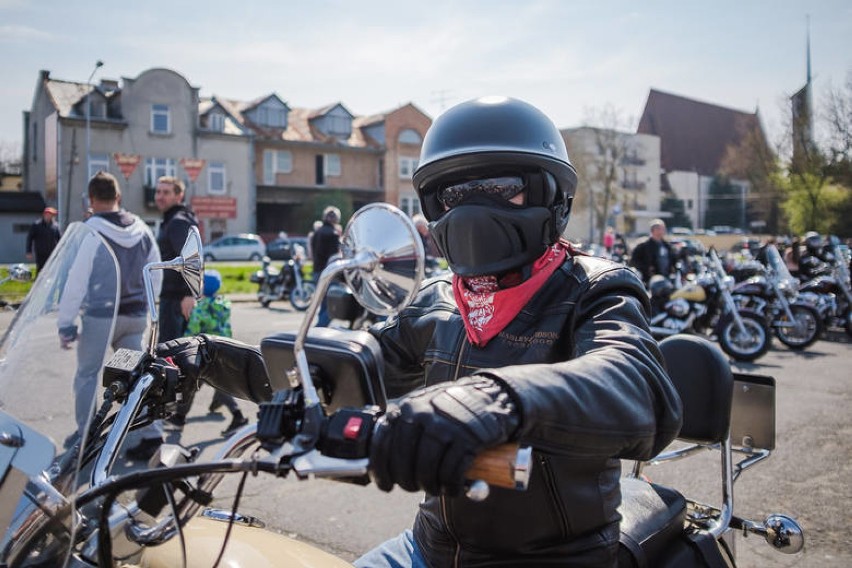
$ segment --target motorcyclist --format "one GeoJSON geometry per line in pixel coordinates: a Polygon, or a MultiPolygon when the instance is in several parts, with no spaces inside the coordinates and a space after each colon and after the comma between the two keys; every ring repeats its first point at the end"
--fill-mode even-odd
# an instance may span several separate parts
{"type": "Polygon", "coordinates": [[[821,234],[815,231],[810,231],[805,234],[804,239],[805,250],[799,261],[799,276],[802,281],[808,281],[820,275],[825,274],[830,272],[830,265],[834,262],[833,254],[827,248],[824,240],[821,234]]]}
{"type": "MultiPolygon", "coordinates": [[[[680,427],[680,405],[646,321],[648,299],[642,284],[628,268],[607,260],[577,254],[560,237],[567,223],[577,179],[559,131],[543,113],[526,103],[500,96],[465,102],[441,114],[426,135],[414,183],[437,244],[454,274],[428,281],[409,307],[371,330],[383,348],[388,395],[398,397],[378,424],[371,443],[370,472],[379,488],[427,492],[412,529],[368,552],[356,566],[542,565],[615,566],[619,537],[620,459],[650,459],[673,439],[680,427]],[[465,471],[479,451],[509,440],[534,448],[533,476],[525,493],[495,488],[483,503],[463,497],[465,471]]],[[[160,353],[172,356],[187,372],[212,382],[234,356],[244,358],[229,368],[257,367],[254,353],[245,347],[240,355],[228,344],[225,358],[215,341],[203,338],[162,345],[160,353]],[[196,365],[199,348],[211,364],[196,365]]],[[[260,390],[247,381],[242,390],[260,390]]]]}

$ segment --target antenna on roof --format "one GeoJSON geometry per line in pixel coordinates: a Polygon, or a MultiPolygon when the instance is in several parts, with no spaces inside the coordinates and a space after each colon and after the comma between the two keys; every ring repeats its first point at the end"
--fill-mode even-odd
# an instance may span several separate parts
{"type": "Polygon", "coordinates": [[[429,101],[431,102],[440,104],[441,110],[445,110],[447,105],[447,101],[452,98],[452,90],[448,89],[443,89],[439,90],[434,90],[431,92],[432,96],[429,101]]]}

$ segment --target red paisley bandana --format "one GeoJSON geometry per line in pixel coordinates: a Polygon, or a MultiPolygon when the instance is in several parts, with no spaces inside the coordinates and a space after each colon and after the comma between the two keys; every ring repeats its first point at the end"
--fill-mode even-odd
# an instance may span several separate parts
{"type": "Polygon", "coordinates": [[[463,278],[454,274],[453,281],[453,291],[456,302],[462,315],[468,340],[476,346],[483,347],[512,321],[520,311],[564,261],[568,251],[566,243],[558,242],[547,250],[532,266],[532,274],[527,280],[516,284],[511,281],[511,277],[505,277],[499,281],[496,276],[489,275],[463,278]]]}

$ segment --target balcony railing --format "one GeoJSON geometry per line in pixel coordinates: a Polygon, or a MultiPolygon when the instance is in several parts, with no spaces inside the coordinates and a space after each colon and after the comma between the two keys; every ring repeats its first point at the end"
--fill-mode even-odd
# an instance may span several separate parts
{"type": "Polygon", "coordinates": [[[642,190],[646,187],[645,183],[640,181],[634,180],[623,180],[621,183],[621,187],[625,189],[634,190],[642,190]]]}
{"type": "Polygon", "coordinates": [[[646,160],[637,155],[633,154],[629,154],[622,157],[621,162],[622,165],[643,166],[646,164],[646,160]]]}

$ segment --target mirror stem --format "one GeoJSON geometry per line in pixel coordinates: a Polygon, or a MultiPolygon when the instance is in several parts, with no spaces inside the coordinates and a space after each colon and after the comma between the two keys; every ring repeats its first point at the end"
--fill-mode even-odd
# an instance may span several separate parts
{"type": "Polygon", "coordinates": [[[305,407],[305,412],[301,435],[306,438],[306,442],[313,443],[318,439],[320,431],[323,414],[316,388],[312,379],[304,347],[307,335],[323,299],[326,295],[329,286],[336,276],[345,270],[357,268],[370,271],[378,260],[374,254],[367,252],[362,252],[352,258],[336,260],[329,264],[321,273],[311,302],[306,312],[294,342],[294,354],[302,384],[305,407]]]}

